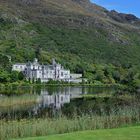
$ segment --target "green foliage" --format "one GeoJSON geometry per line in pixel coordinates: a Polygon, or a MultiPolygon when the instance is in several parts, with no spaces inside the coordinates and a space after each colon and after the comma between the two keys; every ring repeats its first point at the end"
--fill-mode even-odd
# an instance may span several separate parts
{"type": "Polygon", "coordinates": [[[18,81],[18,77],[19,73],[16,71],[12,71],[10,75],[10,79],[12,79],[9,81],[14,82],[18,81]]]}
{"type": "Polygon", "coordinates": [[[6,71],[2,70],[4,71],[0,71],[0,83],[6,83],[11,82],[11,83],[19,81],[24,80],[25,75],[24,77],[23,73],[15,71],[10,72],[6,71]]]}
{"type": "Polygon", "coordinates": [[[10,74],[6,71],[0,71],[0,83],[3,83],[10,82],[10,74]]]}
{"type": "MultiPolygon", "coordinates": [[[[69,69],[73,72],[82,73],[84,77],[88,79],[88,83],[99,84],[114,84],[116,83],[128,85],[133,85],[134,81],[139,81],[140,77],[135,78],[135,73],[139,75],[139,71],[137,71],[140,67],[139,61],[140,59],[139,37],[138,37],[137,33],[129,33],[128,31],[124,31],[125,33],[125,37],[132,41],[127,46],[123,44],[119,43],[113,42],[107,39],[107,32],[105,29],[95,28],[77,28],[73,29],[69,28],[53,26],[51,27],[43,26],[42,24],[32,23],[25,23],[20,25],[16,23],[14,23],[7,19],[1,19],[2,21],[0,24],[0,52],[5,55],[0,55],[0,69],[3,71],[8,71],[10,74],[11,65],[8,59],[7,55],[12,57],[12,63],[19,62],[27,62],[28,60],[32,61],[36,57],[39,59],[40,63],[50,63],[52,58],[56,58],[59,63],[61,63],[64,67],[69,69]]],[[[11,73],[11,81],[24,80],[24,76],[20,73],[17,78],[17,73],[11,73]]],[[[9,79],[5,77],[3,72],[2,76],[1,81],[9,81],[9,79]]],[[[32,83],[36,83],[33,79],[32,83]]]]}
{"type": "Polygon", "coordinates": [[[23,73],[24,72],[19,72],[18,74],[18,78],[20,81],[25,79],[25,77],[23,73]]]}
{"type": "Polygon", "coordinates": [[[36,80],[37,85],[38,84],[41,84],[41,79],[40,78],[36,80]]]}
{"type": "Polygon", "coordinates": [[[9,60],[8,56],[1,54],[0,55],[0,70],[3,70],[10,71],[11,68],[11,64],[9,60]]]}
{"type": "Polygon", "coordinates": [[[4,32],[1,32],[0,43],[0,51],[9,55],[12,56],[12,60],[18,62],[24,62],[28,60],[32,60],[35,56],[42,62],[50,62],[51,57],[54,57],[66,67],[68,67],[72,70],[80,72],[87,69],[91,67],[93,63],[97,64],[102,63],[107,63],[105,64],[111,63],[115,65],[119,65],[132,64],[139,65],[140,54],[138,54],[139,50],[139,44],[137,43],[139,39],[137,34],[131,36],[127,31],[125,35],[132,40],[135,39],[135,42],[133,42],[129,45],[125,46],[125,45],[109,41],[106,37],[107,33],[104,29],[92,28],[83,28],[71,29],[63,27],[47,27],[40,24],[24,24],[21,26],[6,22],[3,28],[4,32]],[[7,29],[8,24],[12,25],[7,29]]]}

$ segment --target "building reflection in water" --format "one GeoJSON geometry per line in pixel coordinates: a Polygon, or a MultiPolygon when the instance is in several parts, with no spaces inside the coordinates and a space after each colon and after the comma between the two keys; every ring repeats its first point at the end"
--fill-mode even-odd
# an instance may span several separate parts
{"type": "Polygon", "coordinates": [[[33,110],[36,115],[37,113],[40,109],[50,108],[54,110],[52,111],[56,110],[60,110],[63,105],[69,103],[70,103],[70,102],[72,98],[76,98],[83,94],[85,94],[87,93],[82,91],[84,91],[82,87],[63,87],[65,88],[61,88],[50,92],[51,91],[44,89],[45,90],[41,90],[41,94],[39,96],[37,100],[38,100],[39,104],[35,106],[33,110]]]}
{"type": "Polygon", "coordinates": [[[86,87],[82,86],[74,87],[75,86],[71,87],[70,86],[68,87],[50,87],[43,89],[40,90],[40,94],[38,98],[38,104],[34,107],[34,111],[37,115],[38,110],[50,108],[54,110],[60,110],[63,105],[69,103],[70,103],[71,99],[76,98],[85,94],[98,94],[106,92],[110,92],[112,91],[108,91],[111,89],[108,90],[103,88],[86,87]]]}
{"type": "Polygon", "coordinates": [[[52,95],[44,94],[39,97],[40,98],[40,102],[39,106],[42,108],[51,107],[58,109],[59,109],[66,103],[70,103],[70,96],[72,95],[68,94],[56,94],[52,95]]]}

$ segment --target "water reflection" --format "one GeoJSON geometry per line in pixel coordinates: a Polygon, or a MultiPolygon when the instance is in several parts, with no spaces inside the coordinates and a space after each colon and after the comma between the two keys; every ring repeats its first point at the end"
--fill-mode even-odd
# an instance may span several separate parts
{"type": "Polygon", "coordinates": [[[39,103],[34,107],[33,112],[36,114],[38,114],[39,111],[44,109],[47,108],[51,108],[53,111],[60,110],[62,106],[63,107],[64,104],[69,104],[71,101],[71,99],[74,99],[86,94],[101,94],[106,93],[111,94],[117,91],[113,88],[100,88],[88,87],[84,87],[80,86],[78,87],[58,87],[48,88],[42,89],[39,98],[38,96],[39,103]]]}
{"type": "Polygon", "coordinates": [[[53,111],[60,110],[63,105],[66,104],[70,104],[71,100],[71,99],[76,98],[85,94],[97,94],[108,93],[112,93],[116,92],[116,90],[113,86],[113,88],[100,88],[81,86],[73,86],[75,87],[68,86],[64,87],[58,86],[54,87],[25,87],[17,88],[17,91],[15,87],[14,86],[14,91],[19,92],[27,93],[26,96],[24,94],[15,96],[9,96],[6,98],[0,97],[0,117],[3,116],[10,116],[11,114],[15,116],[16,114],[18,115],[21,111],[21,115],[19,116],[24,116],[24,114],[31,116],[33,115],[37,115],[40,113],[37,113],[43,111],[43,114],[45,111],[43,110],[48,109],[46,110],[50,109],[53,111]],[[5,106],[3,106],[3,102],[5,102],[5,106]],[[24,100],[26,101],[28,102],[24,102],[24,100]],[[23,103],[20,102],[22,101],[23,103]]]}
{"type": "Polygon", "coordinates": [[[63,94],[49,95],[46,94],[42,95],[38,98],[40,98],[40,102],[38,106],[40,108],[49,108],[50,107],[55,109],[59,109],[66,103],[70,103],[70,99],[71,95],[69,94],[63,94]]]}
{"type": "Polygon", "coordinates": [[[70,102],[72,98],[76,98],[83,94],[87,94],[87,92],[82,92],[84,91],[82,87],[66,87],[64,88],[60,88],[54,89],[50,91],[51,90],[47,90],[45,89],[41,90],[41,93],[37,100],[39,101],[39,104],[33,109],[35,114],[37,114],[38,110],[46,108],[52,108],[53,110],[57,110],[61,109],[62,106],[67,103],[71,103],[70,102]]]}
{"type": "Polygon", "coordinates": [[[45,95],[48,94],[46,95],[59,94],[57,95],[62,94],[85,94],[84,90],[82,90],[86,87],[47,87],[43,89],[41,89],[40,93],[41,95],[45,95]]]}

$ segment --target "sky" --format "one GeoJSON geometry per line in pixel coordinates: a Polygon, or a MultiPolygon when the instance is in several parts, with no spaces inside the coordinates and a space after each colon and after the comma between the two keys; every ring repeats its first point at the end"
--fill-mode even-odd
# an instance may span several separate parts
{"type": "Polygon", "coordinates": [[[109,10],[115,10],[119,12],[124,13],[133,14],[140,18],[140,0],[91,0],[91,2],[93,2],[108,9],[109,10]]]}

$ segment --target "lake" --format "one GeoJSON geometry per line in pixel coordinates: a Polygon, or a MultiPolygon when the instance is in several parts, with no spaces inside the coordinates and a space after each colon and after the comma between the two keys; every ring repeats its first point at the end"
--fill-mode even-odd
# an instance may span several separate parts
{"type": "MultiPolygon", "coordinates": [[[[104,94],[106,95],[113,94],[117,91],[117,87],[102,87],[82,86],[49,86],[43,87],[39,86],[37,87],[12,87],[8,89],[2,90],[1,89],[0,100],[0,118],[8,118],[12,119],[31,117],[38,117],[51,114],[51,116],[57,112],[58,112],[62,111],[65,106],[70,105],[75,101],[79,103],[80,97],[91,95],[95,95],[104,94]]],[[[69,109],[66,111],[69,112],[69,109]]],[[[86,102],[84,101],[83,101],[81,102],[86,102]]]]}

